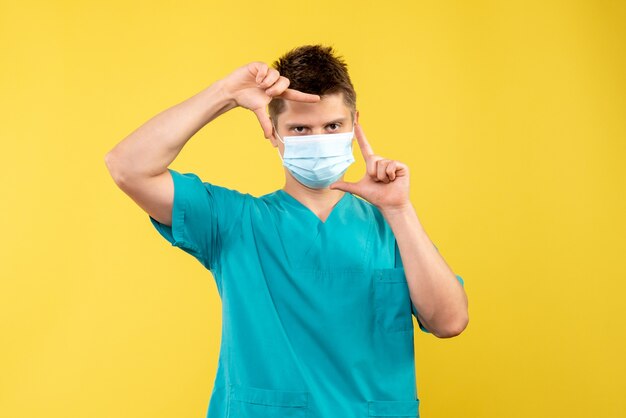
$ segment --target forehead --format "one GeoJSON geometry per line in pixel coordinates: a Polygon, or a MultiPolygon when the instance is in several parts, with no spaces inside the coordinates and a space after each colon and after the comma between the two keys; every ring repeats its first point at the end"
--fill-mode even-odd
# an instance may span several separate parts
{"type": "Polygon", "coordinates": [[[306,103],[289,100],[284,100],[284,110],[278,116],[279,124],[293,124],[297,123],[306,124],[322,124],[335,119],[351,117],[351,110],[344,102],[342,92],[322,96],[320,101],[315,103],[306,103]]]}

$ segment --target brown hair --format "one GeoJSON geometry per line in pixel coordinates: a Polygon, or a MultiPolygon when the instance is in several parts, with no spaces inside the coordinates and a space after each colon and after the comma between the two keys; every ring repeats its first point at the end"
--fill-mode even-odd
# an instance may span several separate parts
{"type": "MultiPolygon", "coordinates": [[[[337,56],[332,46],[314,45],[304,45],[291,50],[275,61],[272,65],[280,74],[290,80],[289,88],[312,94],[323,95],[342,92],[345,105],[352,109],[352,118],[356,109],[356,94],[347,70],[347,65],[341,57],[337,56]]],[[[276,121],[277,116],[284,110],[284,99],[274,97],[270,102],[268,108],[272,120],[276,121]]]]}

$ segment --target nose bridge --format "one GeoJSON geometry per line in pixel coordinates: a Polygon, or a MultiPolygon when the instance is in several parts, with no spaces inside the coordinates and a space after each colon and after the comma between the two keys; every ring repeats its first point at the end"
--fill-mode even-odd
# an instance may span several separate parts
{"type": "Polygon", "coordinates": [[[311,130],[312,130],[311,134],[316,135],[323,134],[325,133],[323,125],[315,125],[317,126],[313,126],[311,130]]]}

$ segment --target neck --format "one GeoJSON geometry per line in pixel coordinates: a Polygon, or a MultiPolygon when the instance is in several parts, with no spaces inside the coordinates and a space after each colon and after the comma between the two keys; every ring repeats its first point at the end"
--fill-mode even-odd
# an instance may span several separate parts
{"type": "Polygon", "coordinates": [[[345,192],[341,190],[334,190],[329,188],[317,189],[308,188],[300,183],[285,169],[286,181],[283,190],[288,193],[310,209],[315,213],[319,215],[323,215],[331,210],[335,205],[343,196],[345,192]]]}

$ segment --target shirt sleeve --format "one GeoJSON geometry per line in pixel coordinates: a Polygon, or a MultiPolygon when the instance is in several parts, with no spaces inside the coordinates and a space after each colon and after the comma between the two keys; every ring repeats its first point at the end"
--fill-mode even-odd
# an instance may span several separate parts
{"type": "Polygon", "coordinates": [[[159,233],[163,237],[173,246],[178,247],[194,257],[208,269],[212,271],[217,267],[217,263],[223,243],[240,225],[241,217],[246,195],[234,190],[204,182],[195,173],[182,173],[168,168],[174,184],[174,196],[172,212],[172,226],[166,225],[149,216],[150,221],[159,233]]]}
{"type": "MultiPolygon", "coordinates": [[[[411,301],[411,308],[412,312],[416,319],[419,326],[420,330],[426,333],[431,333],[424,326],[420,321],[418,317],[418,313],[417,309],[413,303],[411,301]]],[[[396,266],[401,265],[401,259],[399,249],[396,241],[395,246],[395,252],[396,266]]],[[[457,280],[464,286],[464,282],[463,278],[459,275],[456,275],[457,280]]],[[[438,250],[437,246],[433,243],[434,247],[438,250]]]]}

